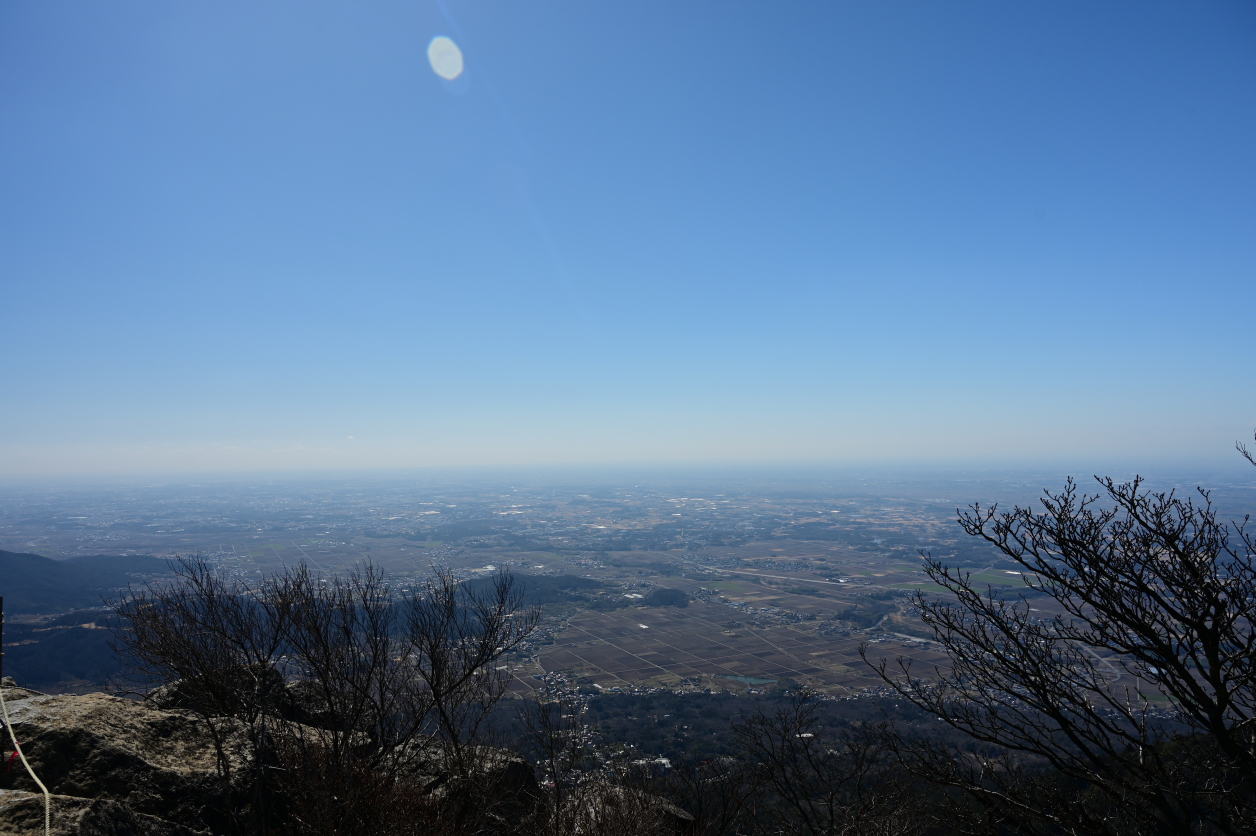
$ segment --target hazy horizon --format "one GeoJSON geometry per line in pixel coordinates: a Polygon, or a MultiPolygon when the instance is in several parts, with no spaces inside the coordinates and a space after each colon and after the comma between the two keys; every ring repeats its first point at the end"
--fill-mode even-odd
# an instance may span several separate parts
{"type": "Polygon", "coordinates": [[[1110,458],[1105,460],[1051,460],[853,461],[666,463],[368,468],[340,469],[79,473],[0,477],[0,494],[20,495],[24,491],[40,492],[148,489],[205,489],[232,492],[277,488],[352,490],[360,486],[409,487],[418,491],[442,488],[476,491],[508,489],[512,486],[593,491],[644,486],[702,490],[738,489],[756,493],[778,489],[884,495],[897,489],[926,490],[931,485],[1027,486],[1035,497],[1042,489],[1057,490],[1071,477],[1088,492],[1094,492],[1096,478],[1110,477],[1122,482],[1138,476],[1154,488],[1256,489],[1256,470],[1235,453],[1233,460],[1171,459],[1139,461],[1110,458]]]}

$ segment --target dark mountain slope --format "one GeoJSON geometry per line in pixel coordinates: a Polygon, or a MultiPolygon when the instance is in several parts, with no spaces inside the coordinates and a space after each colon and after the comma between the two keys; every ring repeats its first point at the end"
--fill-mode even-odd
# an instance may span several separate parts
{"type": "Polygon", "coordinates": [[[59,561],[33,554],[0,551],[0,596],[4,597],[5,611],[11,614],[49,614],[100,606],[102,595],[107,595],[132,583],[142,582],[148,576],[168,574],[167,561],[151,557],[101,555],[77,557],[59,561]]]}
{"type": "Polygon", "coordinates": [[[123,672],[122,666],[110,646],[109,613],[104,610],[78,610],[72,613],[48,620],[34,623],[11,622],[6,625],[4,635],[5,642],[4,675],[13,677],[19,684],[49,693],[87,686],[101,687],[123,672]]]}

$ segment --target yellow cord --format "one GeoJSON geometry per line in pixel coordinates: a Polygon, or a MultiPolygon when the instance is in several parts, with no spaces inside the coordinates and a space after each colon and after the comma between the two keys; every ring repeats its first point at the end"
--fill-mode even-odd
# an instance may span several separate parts
{"type": "Polygon", "coordinates": [[[50,796],[47,789],[37,776],[27,761],[17,741],[3,696],[3,688],[0,686],[0,711],[3,715],[4,722],[8,730],[15,749],[28,773],[43,793],[45,806],[45,836],[49,836],[50,828],[50,796]]]}

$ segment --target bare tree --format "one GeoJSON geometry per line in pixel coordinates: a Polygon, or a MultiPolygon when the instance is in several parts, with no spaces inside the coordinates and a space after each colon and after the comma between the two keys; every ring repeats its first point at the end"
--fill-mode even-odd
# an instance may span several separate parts
{"type": "Polygon", "coordinates": [[[755,833],[770,822],[761,770],[753,763],[738,757],[724,756],[702,761],[675,761],[665,774],[662,788],[663,794],[694,818],[692,833],[696,836],[718,836],[755,833]]]}
{"type": "Polygon", "coordinates": [[[584,705],[578,696],[556,689],[536,692],[535,699],[520,700],[519,717],[523,732],[519,747],[540,772],[543,792],[542,802],[534,812],[534,820],[528,824],[528,829],[560,836],[577,833],[582,817],[580,811],[588,805],[591,791],[598,781],[600,766],[592,733],[583,722],[584,705]]]}
{"type": "Polygon", "coordinates": [[[281,753],[280,787],[289,812],[289,828],[300,832],[345,834],[395,829],[396,823],[413,818],[413,806],[402,799],[409,791],[404,785],[431,745],[423,733],[434,704],[412,661],[413,640],[405,632],[404,618],[380,569],[368,563],[343,575],[324,580],[301,565],[264,583],[262,599],[284,631],[287,674],[299,677],[290,687],[285,721],[275,726],[281,753]]]}
{"type": "Polygon", "coordinates": [[[708,784],[711,772],[700,777],[686,771],[683,779],[672,770],[661,776],[656,762],[623,758],[625,751],[609,752],[583,718],[587,702],[577,694],[554,689],[536,693],[536,699],[524,701],[519,713],[524,732],[519,746],[542,774],[542,801],[521,828],[522,832],[561,836],[678,836],[682,833],[701,836],[731,833],[727,827],[713,828],[714,816],[698,821],[690,808],[703,805],[706,812],[711,813],[712,796],[730,788],[708,784]]]}
{"type": "Polygon", "coordinates": [[[837,729],[824,727],[819,723],[817,694],[801,688],[789,704],[770,714],[761,709],[754,716],[733,726],[743,754],[774,802],[768,809],[769,819],[765,824],[770,832],[786,831],[823,836],[905,836],[926,831],[927,823],[912,776],[901,769],[885,743],[885,724],[875,724],[837,729]]]}
{"type": "Polygon", "coordinates": [[[205,717],[218,747],[226,810],[237,830],[318,834],[467,832],[489,806],[476,784],[493,754],[484,750],[486,719],[503,694],[510,678],[496,662],[532,632],[539,613],[523,606],[522,591],[508,573],[498,573],[485,588],[469,588],[448,571],[436,571],[417,594],[398,597],[388,585],[382,571],[368,563],[340,577],[320,578],[301,564],[254,587],[222,578],[209,563],[193,559],[178,562],[175,581],[131,590],[112,604],[118,616],[114,648],[143,682],[156,685],[163,704],[191,708],[205,717]],[[239,779],[225,746],[228,731],[242,723],[254,748],[249,803],[230,794],[239,779]]]}
{"type": "Polygon", "coordinates": [[[620,766],[610,776],[597,780],[584,796],[584,803],[576,809],[576,832],[590,836],[683,836],[692,830],[691,818],[657,792],[657,784],[646,771],[620,766]]]}
{"type": "Polygon", "coordinates": [[[534,630],[541,614],[537,607],[524,607],[523,590],[507,571],[499,571],[481,587],[459,583],[447,570],[438,569],[407,602],[408,631],[416,671],[430,694],[433,730],[445,748],[448,761],[459,771],[468,775],[473,765],[476,747],[482,744],[485,721],[504,694],[513,676],[506,666],[495,665],[497,660],[517,647],[534,630]]]}
{"type": "Polygon", "coordinates": [[[263,743],[262,729],[266,717],[273,712],[283,693],[283,679],[273,670],[273,660],[283,641],[283,629],[245,583],[221,577],[210,564],[195,558],[178,558],[171,564],[176,578],[131,590],[110,603],[115,615],[111,647],[135,679],[146,686],[165,685],[159,694],[170,704],[197,712],[204,720],[214,745],[223,789],[223,814],[236,830],[247,827],[243,817],[264,815],[264,797],[258,793],[249,800],[235,790],[243,777],[233,773],[233,753],[227,750],[228,740],[241,722],[255,748],[263,743]],[[256,802],[249,813],[239,806],[250,800],[256,802]]]}
{"type": "Polygon", "coordinates": [[[540,608],[525,606],[523,587],[504,569],[477,583],[461,583],[446,569],[436,569],[431,577],[406,599],[407,628],[415,674],[422,683],[431,702],[426,726],[440,752],[439,763],[445,774],[440,788],[447,815],[445,821],[453,832],[469,832],[517,806],[513,792],[502,793],[488,774],[501,764],[501,754],[491,751],[488,720],[513,678],[508,666],[497,662],[523,642],[539,624],[540,608]]]}
{"type": "Polygon", "coordinates": [[[1046,493],[1039,509],[1017,507],[1007,513],[974,505],[958,519],[967,534],[985,539],[1022,568],[1026,593],[1012,597],[979,588],[969,575],[925,554],[928,575],[952,595],[943,599],[917,594],[914,608],[948,654],[951,667],[922,677],[901,657],[893,668],[884,658],[873,666],[900,694],[978,742],[997,747],[988,754],[961,753],[937,743],[900,743],[900,753],[920,770],[967,791],[1003,816],[1069,833],[1252,833],[1256,819],[1256,688],[1256,562],[1256,545],[1242,523],[1220,522],[1206,490],[1193,499],[1144,490],[1141,479],[1121,484],[1097,477],[1102,493],[1084,496],[1070,479],[1062,493],[1046,493]],[[1035,763],[1050,767],[1055,776],[1032,768],[1035,763]],[[1052,601],[1055,614],[1036,612],[1052,601]]]}

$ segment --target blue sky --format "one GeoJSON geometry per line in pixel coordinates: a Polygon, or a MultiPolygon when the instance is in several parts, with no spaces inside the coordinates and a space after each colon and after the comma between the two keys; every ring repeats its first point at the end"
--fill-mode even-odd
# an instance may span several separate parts
{"type": "Polygon", "coordinates": [[[1256,267],[1256,5],[1235,3],[606,3],[493,0],[387,3],[9,2],[0,7],[0,475],[532,464],[926,460],[1221,459],[1256,426],[1252,316],[1256,267]],[[463,50],[465,74],[447,83],[428,66],[427,44],[443,34],[463,50]]]}

